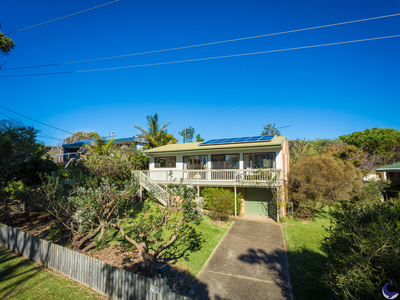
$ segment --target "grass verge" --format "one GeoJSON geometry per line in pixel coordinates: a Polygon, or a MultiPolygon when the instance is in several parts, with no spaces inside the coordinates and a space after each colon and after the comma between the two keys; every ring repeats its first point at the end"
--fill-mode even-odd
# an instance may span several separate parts
{"type": "Polygon", "coordinates": [[[294,296],[296,300],[311,299],[329,299],[329,292],[324,286],[321,281],[327,259],[326,255],[322,250],[322,243],[326,233],[324,227],[329,227],[330,223],[328,209],[325,209],[316,214],[314,219],[309,221],[303,220],[299,220],[289,217],[283,225],[287,250],[292,287],[294,296]]]}
{"type": "Polygon", "coordinates": [[[92,290],[38,264],[29,260],[22,256],[18,256],[6,249],[0,246],[0,299],[107,299],[92,290]]]}
{"type": "Polygon", "coordinates": [[[210,217],[206,216],[200,225],[195,227],[197,232],[202,232],[205,241],[202,245],[201,250],[194,252],[188,252],[186,257],[181,257],[176,260],[178,264],[189,271],[193,276],[197,276],[197,275],[212,253],[214,249],[222,238],[230,226],[232,222],[230,221],[223,225],[212,224],[210,217]]]}

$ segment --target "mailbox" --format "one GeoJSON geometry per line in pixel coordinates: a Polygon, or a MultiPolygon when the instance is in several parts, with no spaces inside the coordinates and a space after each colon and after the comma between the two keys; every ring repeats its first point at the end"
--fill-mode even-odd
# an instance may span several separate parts
{"type": "Polygon", "coordinates": [[[157,269],[157,275],[159,278],[163,278],[167,276],[170,270],[170,266],[167,264],[164,265],[157,269]]]}

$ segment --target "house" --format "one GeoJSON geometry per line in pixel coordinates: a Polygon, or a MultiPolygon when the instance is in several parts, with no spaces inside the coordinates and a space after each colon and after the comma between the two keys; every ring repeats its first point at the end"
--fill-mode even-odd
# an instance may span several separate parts
{"type": "Polygon", "coordinates": [[[383,179],[391,181],[391,185],[389,189],[385,191],[388,197],[396,197],[397,194],[400,193],[400,162],[397,162],[392,164],[381,167],[375,170],[377,172],[381,173],[383,179]]]}
{"type": "Polygon", "coordinates": [[[251,137],[224,139],[217,139],[204,142],[177,144],[172,144],[150,149],[145,151],[150,158],[149,171],[140,171],[140,184],[142,188],[157,190],[160,202],[165,203],[168,195],[168,185],[191,184],[197,188],[199,197],[204,187],[219,187],[228,188],[244,196],[242,212],[246,214],[267,215],[276,220],[285,216],[286,211],[284,203],[286,203],[285,186],[289,169],[289,158],[288,141],[285,136],[256,136],[251,137]]]}
{"type": "MultiPolygon", "coordinates": [[[[86,150],[83,146],[88,145],[96,141],[93,137],[92,139],[83,139],[73,143],[67,144],[62,144],[62,153],[58,155],[57,162],[61,164],[67,164],[72,159],[77,159],[86,156],[86,150]]],[[[121,138],[113,140],[113,145],[120,146],[126,145],[128,146],[135,147],[135,150],[142,150],[144,145],[148,143],[147,141],[141,138],[135,137],[130,137],[128,138],[121,138]]]]}

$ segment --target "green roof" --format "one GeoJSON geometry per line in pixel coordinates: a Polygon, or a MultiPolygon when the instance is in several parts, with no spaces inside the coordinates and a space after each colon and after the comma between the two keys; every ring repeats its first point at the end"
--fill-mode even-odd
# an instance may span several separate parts
{"type": "Polygon", "coordinates": [[[172,144],[167,145],[147,150],[145,151],[150,155],[154,155],[166,153],[194,152],[211,152],[217,150],[241,150],[262,148],[277,147],[282,148],[283,143],[286,139],[286,136],[275,136],[271,141],[265,142],[244,143],[230,144],[206,145],[200,146],[201,142],[190,143],[172,144]]]}
{"type": "Polygon", "coordinates": [[[400,172],[400,162],[397,162],[395,163],[381,167],[377,169],[376,170],[376,171],[381,172],[400,172]]]}

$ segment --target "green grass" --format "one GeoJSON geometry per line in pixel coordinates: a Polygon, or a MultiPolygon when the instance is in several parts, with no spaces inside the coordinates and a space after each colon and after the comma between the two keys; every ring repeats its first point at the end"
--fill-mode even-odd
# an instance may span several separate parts
{"type": "Polygon", "coordinates": [[[322,285],[321,278],[324,272],[324,268],[327,259],[325,254],[322,250],[322,242],[327,233],[323,227],[329,227],[330,223],[328,209],[325,209],[318,213],[312,221],[299,220],[289,217],[283,225],[289,263],[289,267],[293,291],[295,299],[325,299],[329,298],[329,291],[322,285]]]}
{"type": "Polygon", "coordinates": [[[178,264],[186,269],[194,276],[196,276],[208,259],[217,245],[228,229],[232,223],[230,221],[223,225],[218,225],[210,223],[211,219],[209,217],[205,217],[203,221],[199,226],[195,226],[197,232],[203,232],[203,237],[205,241],[202,245],[202,249],[195,252],[187,252],[187,260],[183,257],[177,259],[178,264]]]}
{"type": "Polygon", "coordinates": [[[21,256],[17,256],[4,248],[0,246],[0,299],[104,299],[106,298],[96,293],[90,289],[71,280],[57,273],[43,267],[39,264],[31,261],[21,256]]]}

